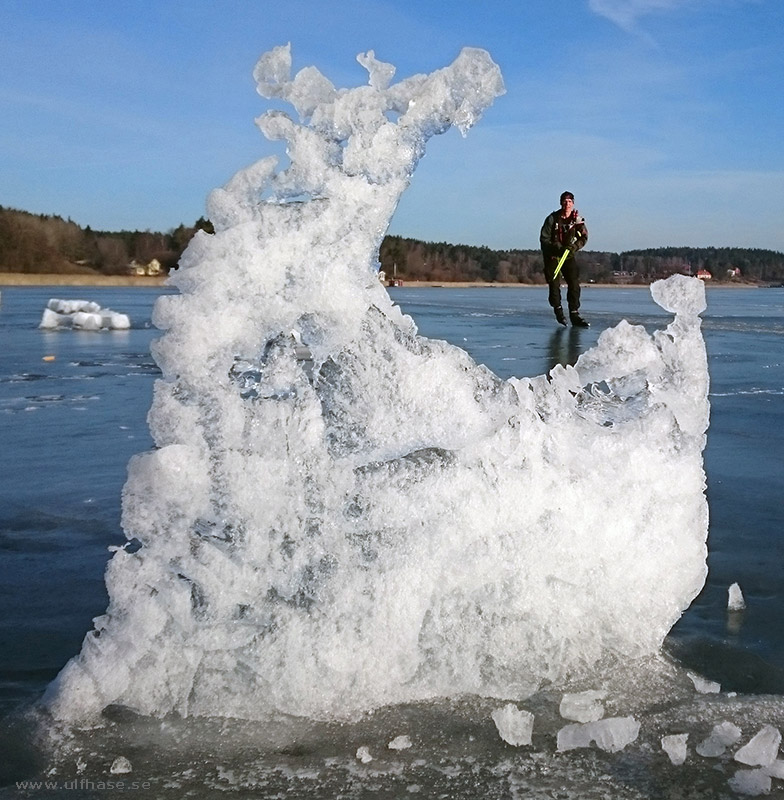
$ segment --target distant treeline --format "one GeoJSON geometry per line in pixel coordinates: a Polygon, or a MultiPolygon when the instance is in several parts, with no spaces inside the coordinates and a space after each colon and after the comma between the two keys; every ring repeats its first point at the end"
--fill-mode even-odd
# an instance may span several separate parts
{"type": "MultiPolygon", "coordinates": [[[[769,250],[740,248],[685,248],[667,247],[616,253],[583,250],[578,256],[582,280],[600,283],[645,283],[677,272],[696,275],[699,270],[707,270],[716,281],[781,282],[784,278],[784,253],[769,250]]],[[[487,248],[443,243],[430,243],[394,236],[386,236],[380,250],[380,261],[387,278],[444,282],[477,281],[516,283],[544,283],[540,250],[520,250],[498,251],[487,248]]]]}
{"type": "Polygon", "coordinates": [[[131,231],[110,232],[93,230],[89,227],[83,228],[69,219],[65,220],[58,216],[39,215],[0,206],[0,271],[6,272],[58,274],[62,273],[116,275],[127,275],[132,261],[146,264],[156,258],[166,272],[176,267],[182,253],[197,229],[202,228],[212,232],[212,225],[202,218],[191,227],[182,225],[166,233],[131,231]]]}
{"type": "MultiPolygon", "coordinates": [[[[132,262],[146,264],[156,258],[165,272],[177,268],[181,254],[197,230],[212,232],[211,223],[202,217],[191,226],[181,225],[166,233],[131,231],[110,232],[93,230],[57,216],[39,215],[0,206],[0,272],[37,273],[88,273],[108,275],[127,274],[132,262]]],[[[740,248],[689,248],[668,247],[615,253],[583,250],[579,256],[582,280],[600,283],[644,283],[677,272],[695,274],[700,270],[708,270],[715,281],[784,282],[784,253],[769,250],[740,248]]],[[[538,250],[495,250],[485,247],[429,242],[388,235],[382,242],[379,255],[381,266],[389,280],[395,277],[403,281],[543,283],[541,255],[538,250]]]]}

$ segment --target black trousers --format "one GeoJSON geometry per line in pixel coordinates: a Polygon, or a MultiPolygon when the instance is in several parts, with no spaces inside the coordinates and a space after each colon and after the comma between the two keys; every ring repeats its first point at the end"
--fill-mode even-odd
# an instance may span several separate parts
{"type": "Polygon", "coordinates": [[[566,259],[558,275],[554,280],[553,276],[558,262],[558,257],[552,258],[544,255],[544,272],[549,288],[548,300],[551,307],[556,308],[562,306],[560,285],[562,276],[567,284],[567,303],[569,312],[577,312],[580,306],[580,294],[579,267],[573,254],[569,254],[566,259]]]}

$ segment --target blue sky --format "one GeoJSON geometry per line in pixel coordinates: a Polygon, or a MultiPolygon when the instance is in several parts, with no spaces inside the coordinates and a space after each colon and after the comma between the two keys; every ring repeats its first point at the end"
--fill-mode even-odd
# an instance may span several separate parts
{"type": "Polygon", "coordinates": [[[69,218],[95,229],[167,230],[205,214],[205,196],[241,168],[277,150],[258,132],[253,120],[269,106],[256,92],[251,73],[260,54],[290,41],[296,70],[313,64],[339,88],[364,84],[368,78],[355,56],[369,50],[397,67],[396,80],[448,65],[464,46],[486,48],[501,69],[507,89],[464,140],[456,130],[432,139],[391,224],[390,233],[428,240],[506,248],[536,248],[540,224],[565,188],[573,191],[591,232],[588,249],[613,251],[670,245],[759,247],[784,251],[784,225],[779,208],[784,191],[784,54],[784,2],[780,0],[574,0],[570,4],[537,0],[191,0],[121,0],[0,0],[0,205],[69,218]]]}

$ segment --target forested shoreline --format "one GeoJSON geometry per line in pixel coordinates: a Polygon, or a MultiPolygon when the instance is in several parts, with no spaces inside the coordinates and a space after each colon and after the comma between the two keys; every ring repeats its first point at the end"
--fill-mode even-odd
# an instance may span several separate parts
{"type": "MultiPolygon", "coordinates": [[[[0,206],[0,272],[31,274],[72,274],[116,276],[131,274],[135,266],[157,262],[163,274],[177,267],[182,253],[198,229],[212,234],[211,223],[202,217],[191,226],[181,225],[167,232],[135,231],[96,231],[55,215],[40,215],[0,206]]],[[[663,247],[618,253],[584,250],[579,255],[583,281],[601,283],[644,283],[678,272],[686,274],[709,273],[712,281],[778,284],[784,282],[784,253],[764,249],[663,247]]],[[[543,284],[540,252],[536,250],[494,250],[489,248],[441,242],[433,243],[397,236],[385,236],[378,259],[388,280],[543,284]]]]}

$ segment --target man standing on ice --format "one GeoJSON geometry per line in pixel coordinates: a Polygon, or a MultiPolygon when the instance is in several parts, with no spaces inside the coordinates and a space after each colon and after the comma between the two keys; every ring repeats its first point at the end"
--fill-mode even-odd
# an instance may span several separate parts
{"type": "Polygon", "coordinates": [[[562,274],[567,283],[567,301],[571,324],[576,327],[589,327],[588,323],[579,315],[580,297],[579,267],[573,254],[584,246],[588,238],[588,233],[585,221],[574,207],[574,195],[566,190],[560,197],[560,209],[553,212],[546,217],[540,232],[540,241],[544,264],[544,273],[549,286],[549,303],[553,309],[557,320],[562,325],[567,325],[561,302],[560,280],[562,274]]]}

